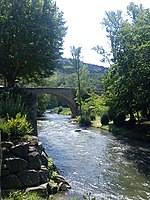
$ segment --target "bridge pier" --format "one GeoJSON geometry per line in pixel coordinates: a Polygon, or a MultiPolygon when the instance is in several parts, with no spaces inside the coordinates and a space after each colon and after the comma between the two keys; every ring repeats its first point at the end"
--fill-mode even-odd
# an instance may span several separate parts
{"type": "Polygon", "coordinates": [[[37,130],[37,93],[31,93],[32,97],[32,100],[29,106],[29,112],[28,116],[27,116],[34,129],[33,133],[32,134],[36,136],[38,135],[37,130]]]}

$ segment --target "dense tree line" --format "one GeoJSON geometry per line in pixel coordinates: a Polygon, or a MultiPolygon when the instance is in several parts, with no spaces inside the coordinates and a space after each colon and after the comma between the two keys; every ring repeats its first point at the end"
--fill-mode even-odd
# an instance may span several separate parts
{"type": "MultiPolygon", "coordinates": [[[[114,115],[118,115],[123,112],[126,116],[129,114],[131,122],[135,122],[135,113],[139,121],[140,115],[142,115],[148,118],[150,114],[150,9],[144,9],[142,5],[138,6],[131,2],[127,8],[127,15],[125,19],[124,19],[122,11],[118,10],[115,13],[114,11],[106,12],[105,16],[102,22],[103,26],[106,28],[107,36],[110,40],[112,57],[111,61],[113,62],[104,81],[105,88],[104,95],[106,99],[107,104],[109,107],[109,112],[114,115]]],[[[97,50],[101,48],[100,47],[96,47],[97,50]]]]}

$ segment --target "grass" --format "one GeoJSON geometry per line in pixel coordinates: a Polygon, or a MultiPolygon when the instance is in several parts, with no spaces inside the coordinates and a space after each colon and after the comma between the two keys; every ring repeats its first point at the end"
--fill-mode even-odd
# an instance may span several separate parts
{"type": "MultiPolygon", "coordinates": [[[[1,200],[45,200],[45,198],[43,198],[36,193],[37,192],[33,192],[23,193],[22,191],[18,190],[11,192],[8,197],[2,197],[1,200]]],[[[56,197],[52,195],[51,195],[46,199],[49,200],[57,200],[57,197],[56,197]]],[[[77,200],[76,198],[72,198],[69,200],[77,200]]]]}
{"type": "Polygon", "coordinates": [[[125,126],[121,127],[117,127],[112,124],[108,124],[110,125],[101,126],[101,129],[109,131],[116,134],[123,135],[123,136],[139,140],[143,141],[150,142],[150,125],[144,124],[138,125],[131,129],[126,128],[125,126]]]}

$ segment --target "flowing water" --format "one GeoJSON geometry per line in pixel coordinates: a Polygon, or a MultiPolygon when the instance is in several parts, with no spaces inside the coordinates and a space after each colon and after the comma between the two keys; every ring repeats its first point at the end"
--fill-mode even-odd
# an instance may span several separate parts
{"type": "Polygon", "coordinates": [[[60,199],[68,199],[75,196],[77,199],[81,199],[87,193],[91,193],[91,197],[96,197],[96,200],[127,200],[131,199],[138,200],[150,200],[150,144],[136,141],[118,136],[114,136],[113,134],[96,129],[97,130],[90,128],[86,129],[78,127],[78,125],[74,124],[69,116],[65,116],[54,114],[47,112],[44,117],[38,120],[38,132],[39,138],[43,143],[44,148],[49,156],[52,157],[61,175],[62,175],[68,180],[71,185],[72,189],[57,198],[60,199]]]}

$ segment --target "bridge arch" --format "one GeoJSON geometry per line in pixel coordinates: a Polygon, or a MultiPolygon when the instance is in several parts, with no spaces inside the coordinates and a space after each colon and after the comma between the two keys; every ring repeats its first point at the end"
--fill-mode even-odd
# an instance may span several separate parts
{"type": "MultiPolygon", "coordinates": [[[[40,94],[51,94],[59,98],[70,108],[72,115],[72,117],[76,117],[78,114],[77,104],[76,103],[74,99],[75,99],[76,93],[74,88],[36,88],[36,91],[37,95],[40,94]]],[[[35,88],[34,89],[35,91],[35,88]]]]}
{"type": "Polygon", "coordinates": [[[25,91],[32,94],[32,104],[30,106],[31,112],[29,117],[34,128],[34,135],[37,135],[37,95],[40,94],[51,94],[56,96],[63,100],[68,106],[70,109],[72,113],[72,117],[74,117],[78,115],[78,111],[76,103],[74,99],[75,99],[75,89],[73,88],[45,88],[41,87],[43,88],[26,88],[25,91]]]}

